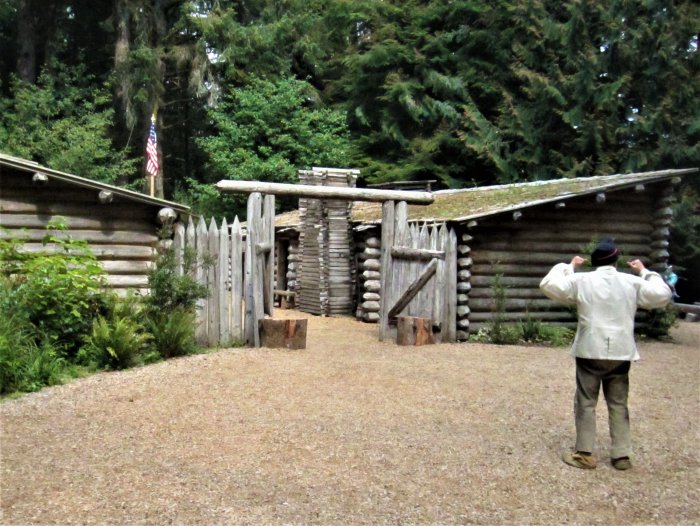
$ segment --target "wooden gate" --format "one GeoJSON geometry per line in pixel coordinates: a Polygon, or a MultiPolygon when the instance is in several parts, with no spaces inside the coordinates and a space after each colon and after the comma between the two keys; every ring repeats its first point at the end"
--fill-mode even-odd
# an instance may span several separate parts
{"type": "Polygon", "coordinates": [[[380,340],[396,338],[396,317],[402,313],[430,319],[438,341],[456,342],[457,264],[457,237],[453,229],[448,229],[444,223],[431,225],[409,225],[407,202],[388,201],[383,203],[381,246],[381,267],[380,340]]]}
{"type": "Polygon", "coordinates": [[[245,235],[237,216],[230,227],[225,218],[219,223],[212,217],[208,227],[201,216],[196,224],[193,220],[186,226],[179,224],[175,226],[173,246],[181,268],[185,250],[190,250],[196,257],[192,275],[198,282],[207,286],[210,295],[197,303],[197,340],[201,345],[216,346],[227,346],[235,342],[245,341],[248,346],[260,347],[259,322],[267,314],[272,316],[274,287],[273,249],[274,241],[274,217],[275,199],[273,195],[263,196],[259,193],[251,193],[248,200],[247,217],[247,231],[245,235]]]}

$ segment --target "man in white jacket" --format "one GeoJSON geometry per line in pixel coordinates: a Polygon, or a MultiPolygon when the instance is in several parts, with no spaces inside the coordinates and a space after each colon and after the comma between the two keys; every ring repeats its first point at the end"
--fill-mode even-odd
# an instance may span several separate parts
{"type": "Polygon", "coordinates": [[[591,469],[596,467],[596,459],[593,454],[596,437],[596,407],[601,383],[608,408],[611,440],[611,463],[616,469],[625,470],[630,468],[631,443],[627,402],[629,383],[628,375],[631,361],[640,359],[634,339],[634,319],[637,308],[653,309],[665,307],[671,299],[671,290],[658,273],[647,270],[639,259],[627,263],[636,276],[616,271],[619,251],[612,240],[607,239],[600,242],[590,256],[594,272],[575,273],[586,260],[576,255],[570,262],[555,265],[540,283],[540,288],[546,296],[557,302],[578,307],[578,328],[570,353],[576,358],[576,392],[574,406],[577,438],[574,452],[564,452],[563,461],[577,468],[591,469]]]}

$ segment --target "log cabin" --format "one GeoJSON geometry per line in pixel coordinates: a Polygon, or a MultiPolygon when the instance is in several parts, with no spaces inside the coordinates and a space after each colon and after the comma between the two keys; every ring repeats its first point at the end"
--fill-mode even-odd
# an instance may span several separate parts
{"type": "Polygon", "coordinates": [[[68,229],[63,235],[87,241],[106,273],[108,285],[121,292],[131,289],[144,290],[148,284],[148,272],[155,259],[158,247],[167,244],[172,236],[172,226],[179,217],[183,218],[189,214],[189,207],[122,188],[51,169],[27,160],[0,154],[0,238],[12,238],[24,240],[24,250],[38,252],[48,249],[41,244],[48,224],[60,217],[65,219],[68,229]]]}
{"type": "MultiPolygon", "coordinates": [[[[543,181],[433,192],[434,202],[426,206],[409,205],[409,223],[433,226],[446,224],[457,231],[457,340],[463,340],[489,323],[494,318],[496,307],[495,286],[505,288],[505,312],[498,314],[509,324],[530,318],[557,325],[575,326],[575,316],[571,309],[558,306],[546,298],[539,290],[539,281],[556,262],[568,261],[576,254],[587,256],[597,240],[603,237],[613,237],[627,258],[640,258],[652,269],[663,272],[669,264],[669,240],[676,186],[682,177],[697,173],[698,169],[683,169],[543,181]]],[[[379,319],[379,283],[382,211],[380,203],[354,202],[350,214],[353,275],[358,277],[352,302],[358,319],[375,324],[379,319]]],[[[297,210],[276,217],[276,237],[278,261],[278,285],[292,291],[303,288],[297,271],[303,258],[298,239],[305,226],[297,210]]]]}

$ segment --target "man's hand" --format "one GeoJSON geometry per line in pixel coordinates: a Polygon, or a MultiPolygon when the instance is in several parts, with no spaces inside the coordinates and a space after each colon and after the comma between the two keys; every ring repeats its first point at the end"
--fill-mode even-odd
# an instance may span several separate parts
{"type": "Polygon", "coordinates": [[[645,266],[644,265],[639,259],[635,259],[635,260],[628,262],[628,265],[632,270],[635,274],[640,275],[643,270],[645,270],[645,266]]]}
{"type": "Polygon", "coordinates": [[[578,270],[586,261],[585,259],[577,255],[573,257],[570,263],[574,269],[574,270],[578,270]]]}

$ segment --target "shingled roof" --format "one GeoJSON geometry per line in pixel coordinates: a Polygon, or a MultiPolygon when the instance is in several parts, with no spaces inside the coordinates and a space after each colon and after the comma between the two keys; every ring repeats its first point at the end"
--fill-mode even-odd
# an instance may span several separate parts
{"type": "MultiPolygon", "coordinates": [[[[669,170],[568,179],[563,179],[481,187],[467,189],[438,191],[433,193],[435,199],[433,203],[425,206],[409,205],[409,221],[426,222],[438,222],[449,221],[460,222],[509,211],[513,211],[551,202],[557,202],[589,194],[617,190],[698,172],[697,168],[687,169],[669,170]]],[[[369,224],[381,222],[382,210],[381,203],[353,202],[352,222],[369,224]]],[[[294,227],[299,225],[299,212],[296,210],[276,216],[275,227],[294,227]]]]}

